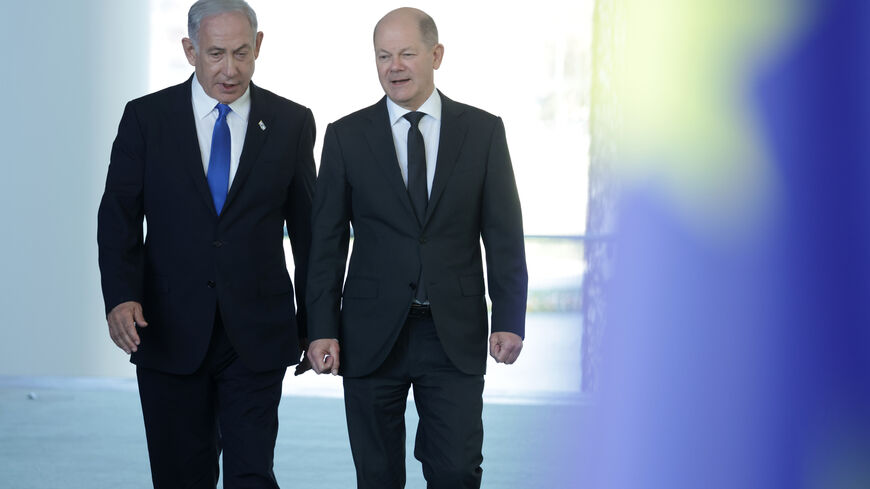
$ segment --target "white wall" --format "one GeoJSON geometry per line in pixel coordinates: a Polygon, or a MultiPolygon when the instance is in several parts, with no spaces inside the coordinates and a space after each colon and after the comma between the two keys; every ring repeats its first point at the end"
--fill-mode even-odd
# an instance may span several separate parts
{"type": "MultiPolygon", "coordinates": [[[[190,0],[45,0],[33,4],[5,1],[0,12],[0,36],[5,50],[0,62],[0,290],[0,375],[133,376],[134,370],[108,337],[99,285],[96,240],[96,215],[112,143],[125,102],[188,77],[192,70],[184,58],[180,44],[190,0]]],[[[421,0],[417,5],[436,17],[447,54],[435,82],[447,95],[504,116],[524,210],[525,231],[531,234],[573,234],[584,228],[579,220],[566,220],[552,209],[574,206],[583,217],[587,156],[584,142],[563,134],[585,135],[584,100],[567,96],[587,86],[562,72],[581,72],[588,62],[587,47],[592,1],[541,0],[537,8],[487,1],[421,0]],[[542,109],[545,100],[560,110],[542,109]],[[562,177],[557,184],[550,176],[557,171],[562,177]],[[524,25],[518,37],[516,25],[524,25]]],[[[395,6],[391,0],[290,5],[280,0],[252,0],[266,36],[254,79],[263,86],[313,108],[320,134],[316,156],[328,121],[372,103],[382,96],[372,61],[371,30],[379,17],[395,6]]],[[[533,270],[533,280],[546,270],[533,270]]]]}
{"type": "Polygon", "coordinates": [[[37,2],[5,2],[0,20],[0,44],[5,48],[0,71],[0,245],[0,375],[133,375],[125,355],[108,338],[99,286],[96,239],[96,213],[104,181],[111,146],[125,101],[146,93],[148,77],[148,2],[101,0],[46,0],[37,2]]]}

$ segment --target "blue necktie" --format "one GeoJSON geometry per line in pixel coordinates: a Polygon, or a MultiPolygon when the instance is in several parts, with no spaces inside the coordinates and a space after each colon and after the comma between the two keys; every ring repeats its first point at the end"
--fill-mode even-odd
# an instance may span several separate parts
{"type": "Polygon", "coordinates": [[[219,114],[213,130],[211,150],[207,174],[207,179],[217,214],[220,215],[227,196],[229,181],[231,139],[226,117],[231,109],[228,105],[218,103],[217,107],[219,114]]]}

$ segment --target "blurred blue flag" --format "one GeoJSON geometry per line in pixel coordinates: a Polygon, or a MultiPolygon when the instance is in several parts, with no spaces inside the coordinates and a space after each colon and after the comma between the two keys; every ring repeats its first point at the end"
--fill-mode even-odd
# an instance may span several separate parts
{"type": "MultiPolygon", "coordinates": [[[[564,429],[561,442],[550,456],[555,464],[548,481],[553,487],[691,489],[704,488],[870,488],[870,150],[870,2],[859,0],[791,2],[806,12],[786,44],[745,72],[740,88],[771,169],[773,183],[751,233],[711,232],[692,223],[664,186],[649,182],[628,184],[620,206],[617,251],[600,393],[591,412],[581,412],[584,429],[564,429]]],[[[729,190],[735,207],[744,197],[740,187],[729,190]]],[[[703,209],[703,195],[694,204],[703,209]]]]}

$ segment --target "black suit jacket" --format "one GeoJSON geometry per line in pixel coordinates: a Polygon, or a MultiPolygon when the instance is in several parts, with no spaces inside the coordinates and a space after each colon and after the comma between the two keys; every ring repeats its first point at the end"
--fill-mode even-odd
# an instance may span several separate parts
{"type": "Polygon", "coordinates": [[[422,266],[435,326],[446,353],[458,369],[470,374],[484,374],[488,342],[487,313],[480,241],[485,243],[489,292],[492,303],[492,331],[510,331],[524,337],[527,278],[520,204],[501,119],[478,109],[451,100],[442,94],[442,121],[436,169],[425,221],[421,226],[414,213],[396,156],[385,98],[374,105],[343,118],[327,127],[313,210],[312,244],[307,297],[310,339],[339,338],[342,374],[351,377],[367,375],[379,366],[390,351],[406,319],[422,266]],[[344,278],[351,222],[355,240],[345,282],[344,278]]]}
{"type": "Polygon", "coordinates": [[[315,127],[311,110],[251,84],[251,108],[241,159],[220,217],[216,213],[204,173],[191,102],[191,80],[127,103],[113,147],[105,189],[98,215],[99,259],[106,312],[123,301],[140,301],[148,327],[139,329],[141,344],[130,360],[137,365],[180,374],[191,373],[199,366],[208,347],[218,305],[227,334],[246,367],[259,371],[281,368],[298,362],[300,347],[298,339],[306,334],[305,306],[296,311],[283,245],[285,223],[291,240],[296,271],[296,298],[303,305],[310,239],[310,213],[315,174],[313,155],[315,127]],[[146,221],[147,237],[143,238],[143,217],[146,221]]]}

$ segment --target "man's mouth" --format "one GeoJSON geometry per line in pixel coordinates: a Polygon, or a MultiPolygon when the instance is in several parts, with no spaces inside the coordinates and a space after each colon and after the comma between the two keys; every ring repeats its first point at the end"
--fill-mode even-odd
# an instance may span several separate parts
{"type": "Polygon", "coordinates": [[[219,86],[225,90],[231,90],[235,88],[238,84],[230,83],[219,83],[219,86]]]}
{"type": "Polygon", "coordinates": [[[390,84],[395,87],[396,86],[401,86],[410,82],[410,79],[405,78],[407,79],[392,80],[391,79],[390,84]]]}

